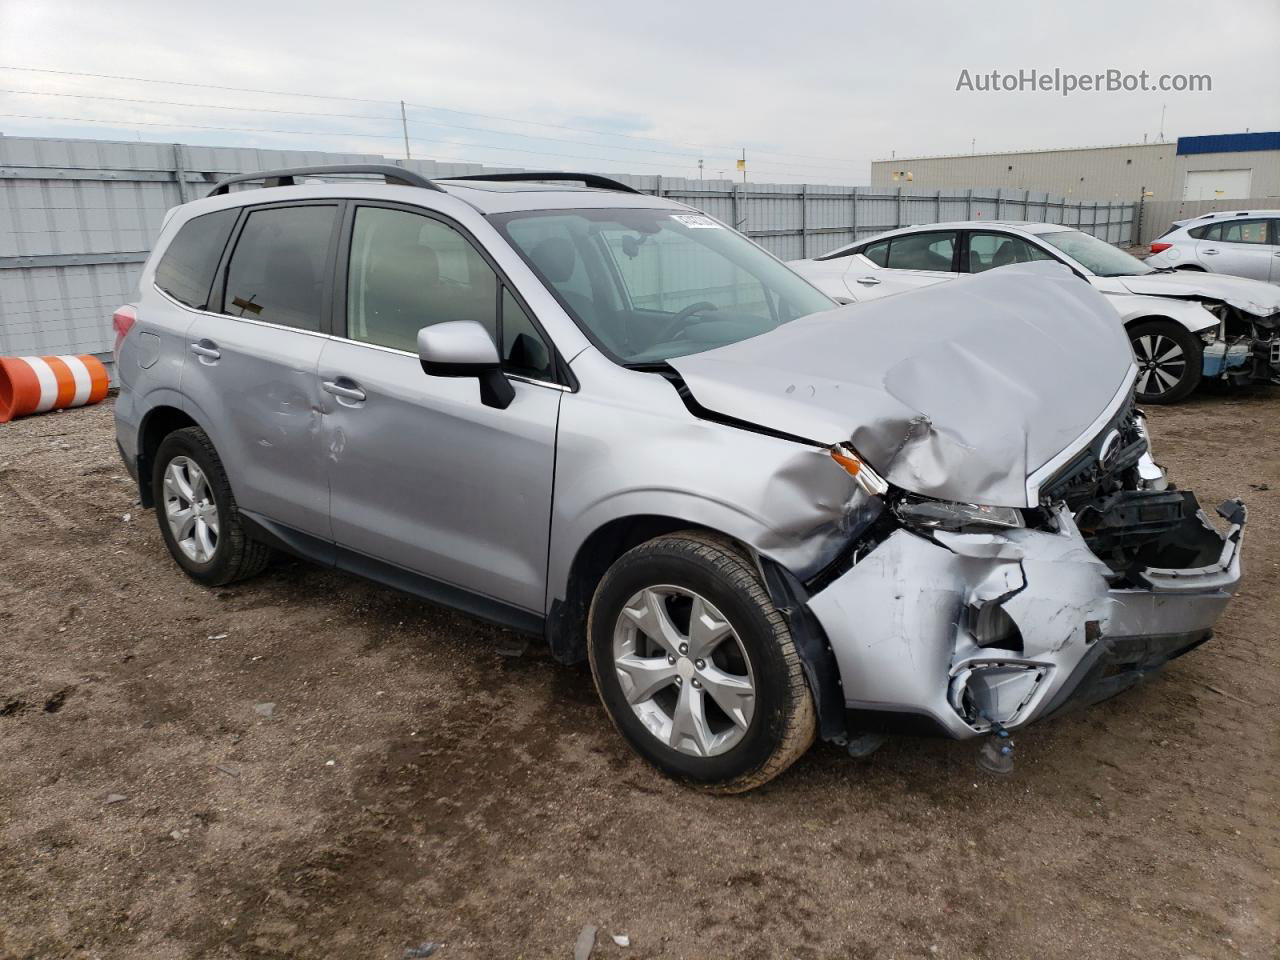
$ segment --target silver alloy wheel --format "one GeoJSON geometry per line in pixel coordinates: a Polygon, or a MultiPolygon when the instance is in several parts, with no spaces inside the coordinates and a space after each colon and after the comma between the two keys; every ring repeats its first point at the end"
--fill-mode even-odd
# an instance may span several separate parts
{"type": "Polygon", "coordinates": [[[1138,369],[1137,391],[1146,396],[1159,396],[1170,391],[1182,380],[1186,373],[1187,361],[1182,347],[1170,337],[1162,334],[1146,334],[1136,338],[1132,341],[1138,369]]]}
{"type": "Polygon", "coordinates": [[[216,551],[219,531],[218,511],[207,478],[196,462],[184,456],[172,458],[166,467],[163,479],[164,508],[169,528],[177,545],[188,558],[199,563],[208,562],[216,551]]]}
{"type": "Polygon", "coordinates": [[[613,630],[614,667],[624,695],[637,717],[658,740],[683,754],[705,758],[723,753],[738,745],[750,726],[755,708],[755,687],[750,661],[735,629],[716,607],[700,595],[682,587],[659,585],[640,590],[624,605],[613,630]]]}

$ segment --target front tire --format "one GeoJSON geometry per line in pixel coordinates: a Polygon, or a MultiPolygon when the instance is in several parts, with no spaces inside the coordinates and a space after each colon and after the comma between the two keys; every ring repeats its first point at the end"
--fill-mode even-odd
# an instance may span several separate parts
{"type": "Polygon", "coordinates": [[[241,523],[238,508],[224,469],[213,445],[200,427],[188,427],[169,434],[160,444],[155,457],[152,478],[153,499],[162,536],[173,558],[192,579],[207,586],[220,586],[255,575],[265,568],[271,557],[270,548],[247,537],[241,523]]]}
{"type": "Polygon", "coordinates": [[[741,793],[773,779],[798,759],[813,742],[816,724],[813,702],[787,622],[772,603],[753,563],[732,544],[695,530],[651,539],[627,553],[606,573],[595,594],[588,618],[589,657],[598,692],[615,726],[635,751],[668,776],[719,793],[741,793]]]}
{"type": "Polygon", "coordinates": [[[1203,362],[1203,349],[1198,337],[1176,322],[1165,320],[1150,320],[1134,324],[1128,331],[1138,370],[1136,385],[1136,397],[1141,403],[1166,404],[1178,402],[1191,393],[1200,382],[1203,362]]]}

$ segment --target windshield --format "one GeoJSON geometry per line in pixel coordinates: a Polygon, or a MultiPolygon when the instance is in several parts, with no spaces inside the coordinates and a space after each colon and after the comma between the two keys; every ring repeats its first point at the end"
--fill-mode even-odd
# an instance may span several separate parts
{"type": "Polygon", "coordinates": [[[586,209],[506,214],[492,220],[591,338],[619,361],[630,366],[654,363],[719,347],[764,333],[798,317],[835,308],[836,303],[736,232],[701,214],[662,209],[586,209]]]}
{"type": "Polygon", "coordinates": [[[1039,239],[1057,248],[1097,276],[1110,277],[1147,275],[1156,271],[1139,260],[1104,241],[1077,230],[1065,230],[1038,234],[1039,239]]]}

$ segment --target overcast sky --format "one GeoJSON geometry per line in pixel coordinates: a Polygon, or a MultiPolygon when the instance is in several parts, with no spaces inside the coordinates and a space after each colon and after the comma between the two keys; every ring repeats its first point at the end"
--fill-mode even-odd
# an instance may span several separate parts
{"type": "Polygon", "coordinates": [[[407,100],[413,155],[532,167],[697,176],[700,156],[708,178],[732,171],[738,148],[745,147],[752,181],[866,183],[872,158],[977,151],[1139,142],[1158,133],[1163,104],[1165,137],[1280,128],[1276,51],[1280,48],[1280,1],[1149,0],[1129,5],[1091,0],[1060,4],[1020,2],[780,2],[701,0],[634,2],[372,0],[299,4],[122,0],[0,0],[0,67],[40,68],[369,100],[322,99],[0,69],[0,131],[9,134],[338,150],[402,156],[398,100],[407,100]],[[1212,92],[981,93],[955,90],[962,69],[976,74],[1034,68],[1086,74],[1108,70],[1212,75],[1212,92]],[[88,98],[84,95],[179,103],[183,106],[88,98]]]}

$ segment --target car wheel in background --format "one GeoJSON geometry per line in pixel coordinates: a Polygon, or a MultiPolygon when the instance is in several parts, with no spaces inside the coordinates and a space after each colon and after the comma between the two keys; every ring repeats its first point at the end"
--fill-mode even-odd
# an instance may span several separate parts
{"type": "Polygon", "coordinates": [[[266,566],[272,556],[269,548],[250,539],[243,530],[237,506],[220,459],[206,434],[199,427],[190,427],[170,433],[159,445],[153,466],[152,487],[156,513],[162,535],[174,559],[193,580],[208,586],[221,585],[253,576],[266,566]]]}
{"type": "Polygon", "coordinates": [[[812,698],[787,623],[771,601],[754,564],[732,544],[695,530],[650,540],[627,553],[606,573],[595,594],[588,618],[589,657],[598,692],[615,725],[636,752],[671,777],[720,793],[742,792],[767,782],[791,765],[813,742],[816,722],[812,698]]]}
{"type": "Polygon", "coordinates": [[[1136,384],[1136,396],[1140,402],[1154,404],[1174,403],[1186,397],[1200,383],[1203,359],[1201,341],[1183,326],[1173,321],[1151,320],[1133,324],[1128,331],[1138,369],[1136,384]]]}

